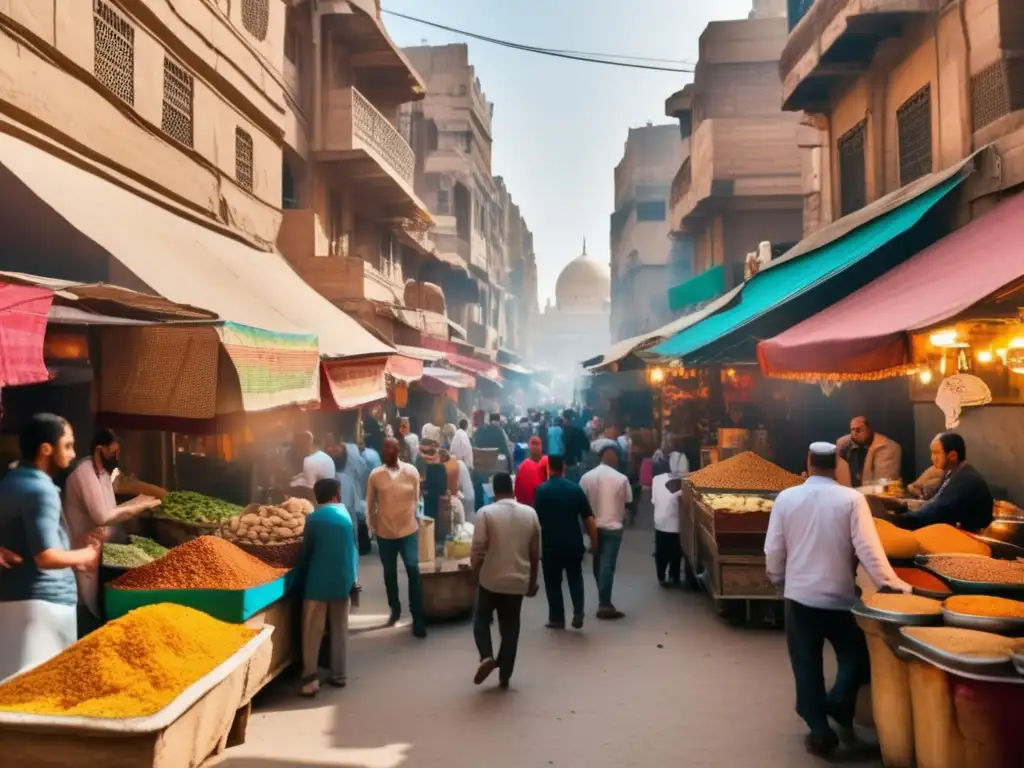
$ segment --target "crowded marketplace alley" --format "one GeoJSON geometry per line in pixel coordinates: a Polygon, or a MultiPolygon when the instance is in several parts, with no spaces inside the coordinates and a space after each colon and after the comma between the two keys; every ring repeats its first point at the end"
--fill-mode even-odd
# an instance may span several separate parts
{"type": "MultiPolygon", "coordinates": [[[[792,678],[782,634],[773,628],[737,629],[716,616],[705,595],[659,588],[654,575],[649,511],[626,535],[616,577],[616,602],[628,616],[619,623],[593,620],[596,595],[593,578],[586,578],[589,617],[582,632],[545,629],[547,605],[542,593],[524,604],[520,649],[511,688],[504,692],[493,680],[478,688],[471,683],[477,660],[470,627],[464,622],[433,628],[425,642],[413,638],[406,628],[376,629],[388,616],[378,567],[371,561],[361,574],[367,599],[352,619],[355,634],[349,647],[349,684],[345,690],[326,689],[312,702],[294,697],[295,679],[280,680],[255,702],[247,744],[227,751],[216,765],[223,768],[541,768],[548,766],[606,768],[683,765],[694,768],[804,768],[821,764],[804,750],[802,724],[793,709],[792,678]]],[[[843,756],[843,765],[878,766],[877,753],[866,747],[843,756]]]]}

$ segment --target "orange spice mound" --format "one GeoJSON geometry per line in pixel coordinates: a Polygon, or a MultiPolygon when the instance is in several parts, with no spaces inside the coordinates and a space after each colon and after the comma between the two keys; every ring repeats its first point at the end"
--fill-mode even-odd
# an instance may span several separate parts
{"type": "Polygon", "coordinates": [[[1003,618],[1024,619],[1024,602],[1012,599],[990,596],[959,595],[947,598],[944,602],[944,607],[952,612],[966,615],[993,618],[1003,618]]]}
{"type": "Polygon", "coordinates": [[[867,606],[881,611],[896,613],[923,615],[937,615],[941,613],[942,605],[940,601],[925,597],[916,595],[878,592],[871,595],[864,601],[867,606]]]}
{"type": "Polygon", "coordinates": [[[241,590],[261,585],[282,577],[288,570],[270,566],[226,540],[211,536],[202,536],[176,547],[161,559],[125,572],[111,583],[114,587],[125,589],[212,589],[241,590]]]}
{"type": "Polygon", "coordinates": [[[789,472],[752,452],[748,451],[711,465],[689,475],[688,480],[695,488],[752,491],[779,491],[802,484],[805,479],[789,472]]]}
{"type": "Polygon", "coordinates": [[[121,718],[150,716],[166,707],[186,689],[229,658],[259,632],[249,627],[222,622],[194,609],[165,603],[147,606],[134,610],[96,630],[48,661],[9,680],[0,686],[0,711],[46,715],[121,718]]]}
{"type": "Polygon", "coordinates": [[[991,556],[991,550],[989,546],[967,533],[947,524],[935,524],[918,529],[915,533],[921,552],[925,554],[970,554],[974,555],[991,556]]]}
{"type": "Polygon", "coordinates": [[[942,594],[951,594],[951,590],[942,580],[930,573],[918,568],[912,567],[896,567],[894,570],[899,578],[914,587],[942,594]]]}

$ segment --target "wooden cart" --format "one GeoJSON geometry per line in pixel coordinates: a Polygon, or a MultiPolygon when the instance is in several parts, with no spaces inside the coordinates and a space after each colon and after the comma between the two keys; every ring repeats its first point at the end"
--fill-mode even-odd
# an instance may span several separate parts
{"type": "Polygon", "coordinates": [[[0,713],[0,749],[6,764],[36,768],[90,768],[99,764],[105,768],[196,768],[212,755],[243,741],[248,705],[270,671],[272,649],[268,641],[274,628],[268,626],[230,658],[187,689],[164,709],[151,716],[121,720],[0,713]]]}
{"type": "MultiPolygon", "coordinates": [[[[732,512],[711,510],[700,492],[684,480],[680,497],[680,540],[685,560],[685,577],[689,586],[701,585],[712,598],[719,613],[727,617],[751,621],[756,613],[769,623],[781,624],[781,595],[767,577],[765,570],[764,544],[770,512],[732,512]]],[[[770,498],[774,493],[719,491],[736,495],[749,495],[770,498]]]]}

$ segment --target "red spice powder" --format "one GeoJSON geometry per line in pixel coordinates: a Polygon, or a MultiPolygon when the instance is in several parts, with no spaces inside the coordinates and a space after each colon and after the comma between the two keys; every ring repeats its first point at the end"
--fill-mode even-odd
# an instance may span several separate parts
{"type": "Polygon", "coordinates": [[[915,587],[945,594],[951,594],[951,591],[947,585],[934,575],[920,569],[912,567],[898,567],[894,569],[899,578],[915,587]]]}

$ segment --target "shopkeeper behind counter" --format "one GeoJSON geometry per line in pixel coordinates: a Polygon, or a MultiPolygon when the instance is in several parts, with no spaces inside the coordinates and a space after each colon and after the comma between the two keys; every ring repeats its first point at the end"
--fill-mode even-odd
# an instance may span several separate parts
{"type": "MultiPolygon", "coordinates": [[[[91,531],[102,530],[104,541],[121,542],[125,538],[119,524],[159,505],[158,499],[141,495],[122,505],[117,505],[113,484],[120,460],[120,442],[115,433],[108,429],[99,429],[92,439],[90,456],[80,461],[67,479],[64,496],[64,511],[65,519],[72,541],[83,540],[91,531]]],[[[99,627],[103,619],[100,603],[100,589],[98,567],[76,569],[76,574],[79,594],[78,613],[78,631],[80,637],[99,627]]]]}
{"type": "Polygon", "coordinates": [[[951,431],[936,435],[930,446],[933,466],[944,473],[936,495],[917,511],[900,514],[891,518],[892,522],[905,529],[914,530],[933,524],[944,523],[959,527],[966,531],[976,533],[982,531],[990,525],[993,519],[993,496],[985,480],[975,468],[966,461],[966,445],[962,436],[951,431]]]}

